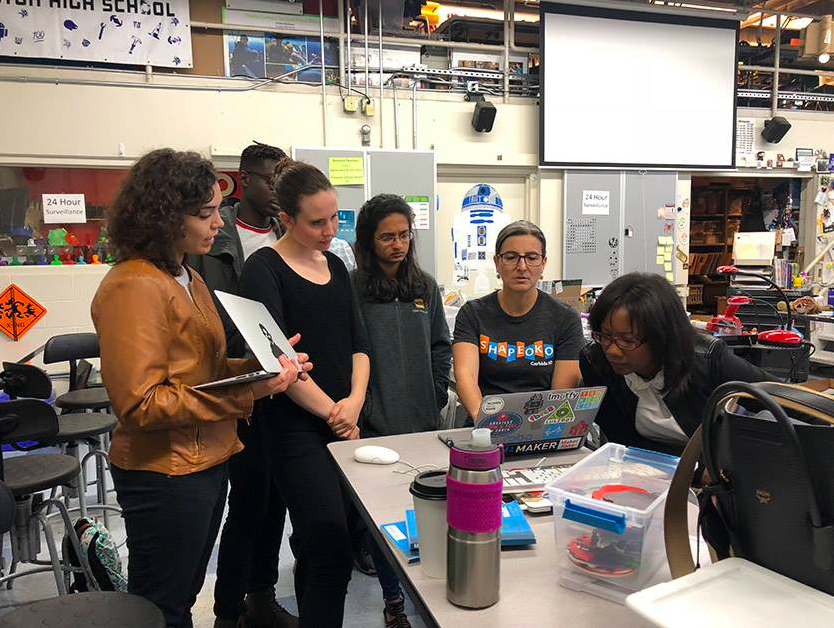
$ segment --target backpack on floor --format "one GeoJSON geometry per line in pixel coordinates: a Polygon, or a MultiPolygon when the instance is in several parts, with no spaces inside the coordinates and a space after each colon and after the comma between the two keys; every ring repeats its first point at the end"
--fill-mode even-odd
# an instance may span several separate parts
{"type": "MultiPolygon", "coordinates": [[[[107,529],[101,523],[85,517],[80,519],[75,523],[74,528],[79,540],[81,549],[85,554],[92,573],[100,591],[112,591],[127,592],[127,581],[123,574],[121,562],[116,545],[107,529]]],[[[74,567],[80,567],[80,561],[69,539],[65,538],[63,544],[63,552],[65,560],[74,567]]],[[[85,592],[90,590],[85,574],[76,571],[73,575],[73,582],[70,588],[70,592],[85,592]]]]}

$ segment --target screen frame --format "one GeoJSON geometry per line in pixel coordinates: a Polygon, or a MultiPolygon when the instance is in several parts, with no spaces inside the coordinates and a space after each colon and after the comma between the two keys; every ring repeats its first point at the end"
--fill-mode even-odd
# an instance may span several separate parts
{"type": "Polygon", "coordinates": [[[740,24],[738,20],[725,17],[705,17],[689,15],[673,14],[667,12],[630,10],[595,6],[582,6],[542,1],[540,5],[539,23],[540,51],[539,158],[539,167],[570,168],[574,169],[669,170],[681,171],[714,170],[735,170],[736,166],[738,90],[738,82],[733,80],[732,135],[732,148],[730,162],[725,164],[660,164],[625,162],[601,162],[595,163],[571,161],[546,161],[545,156],[545,119],[546,115],[545,98],[546,29],[545,22],[547,14],[557,14],[583,17],[615,19],[619,20],[729,29],[735,32],[734,68],[738,67],[739,50],[738,43],[740,24]]]}

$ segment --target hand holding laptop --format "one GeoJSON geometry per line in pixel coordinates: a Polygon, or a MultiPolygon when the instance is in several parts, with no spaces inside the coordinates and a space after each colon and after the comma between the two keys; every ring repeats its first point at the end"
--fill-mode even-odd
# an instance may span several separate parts
{"type": "MultiPolygon", "coordinates": [[[[304,381],[309,378],[306,373],[313,367],[306,353],[297,353],[297,362],[302,371],[297,370],[296,364],[285,355],[279,355],[278,360],[282,368],[280,373],[267,379],[262,379],[251,383],[254,400],[285,392],[290,386],[298,380],[304,381]]],[[[300,341],[300,334],[296,334],[287,340],[293,347],[300,341]]]]}

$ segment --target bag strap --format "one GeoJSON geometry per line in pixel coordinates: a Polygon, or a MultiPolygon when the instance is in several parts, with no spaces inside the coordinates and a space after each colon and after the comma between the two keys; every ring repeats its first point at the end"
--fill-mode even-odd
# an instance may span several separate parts
{"type": "Polygon", "coordinates": [[[664,539],[667,557],[672,578],[675,579],[694,572],[695,566],[691,552],[688,527],[688,495],[695,469],[702,452],[702,427],[698,426],[682,454],[668,490],[664,511],[664,539]]]}
{"type": "Polygon", "coordinates": [[[790,409],[813,417],[821,421],[834,425],[834,397],[797,385],[775,382],[762,382],[756,386],[772,396],[778,398],[780,405],[790,409]]]}

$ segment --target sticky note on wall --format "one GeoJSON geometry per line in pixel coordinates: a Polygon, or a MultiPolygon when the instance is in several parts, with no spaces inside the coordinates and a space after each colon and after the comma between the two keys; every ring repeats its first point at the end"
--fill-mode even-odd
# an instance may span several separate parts
{"type": "Polygon", "coordinates": [[[364,185],[365,181],[364,168],[364,157],[331,157],[329,160],[329,178],[332,185],[364,185]]]}

